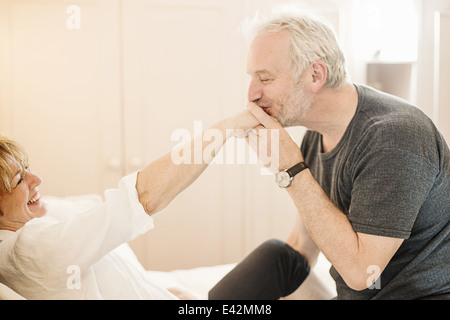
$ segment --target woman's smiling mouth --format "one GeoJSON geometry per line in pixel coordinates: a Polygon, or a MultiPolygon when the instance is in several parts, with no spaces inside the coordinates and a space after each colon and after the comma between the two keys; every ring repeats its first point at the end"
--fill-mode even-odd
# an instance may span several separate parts
{"type": "Polygon", "coordinates": [[[40,193],[39,192],[35,192],[37,193],[27,202],[27,205],[32,205],[39,201],[40,197],[40,193]]]}

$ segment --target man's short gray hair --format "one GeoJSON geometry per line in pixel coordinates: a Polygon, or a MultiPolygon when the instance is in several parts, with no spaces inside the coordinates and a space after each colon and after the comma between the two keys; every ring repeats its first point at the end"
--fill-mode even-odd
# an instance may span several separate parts
{"type": "Polygon", "coordinates": [[[246,27],[246,31],[250,36],[254,37],[262,33],[287,31],[290,35],[292,56],[292,70],[294,78],[299,80],[301,76],[311,64],[319,60],[323,61],[326,65],[328,70],[328,75],[326,87],[333,88],[337,88],[344,83],[348,76],[344,54],[339,44],[333,28],[319,18],[288,7],[273,13],[271,17],[255,17],[246,27]]]}

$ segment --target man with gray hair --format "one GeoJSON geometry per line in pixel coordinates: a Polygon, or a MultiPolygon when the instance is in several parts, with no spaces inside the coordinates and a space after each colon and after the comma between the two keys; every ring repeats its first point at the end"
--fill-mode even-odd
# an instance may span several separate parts
{"type": "Polygon", "coordinates": [[[450,153],[446,142],[433,123],[422,111],[403,100],[362,85],[352,84],[347,74],[344,55],[332,30],[325,24],[314,18],[300,14],[283,14],[258,23],[249,52],[247,70],[251,78],[248,94],[248,109],[262,124],[248,136],[249,143],[258,145],[259,131],[265,129],[279,130],[279,172],[275,173],[276,183],[287,191],[298,209],[297,223],[286,242],[272,240],[263,244],[248,256],[210,291],[210,299],[277,299],[293,293],[306,279],[320,252],[333,264],[330,272],[336,283],[338,299],[450,299],[450,153]],[[308,130],[299,149],[283,127],[305,126],[308,130]]]}

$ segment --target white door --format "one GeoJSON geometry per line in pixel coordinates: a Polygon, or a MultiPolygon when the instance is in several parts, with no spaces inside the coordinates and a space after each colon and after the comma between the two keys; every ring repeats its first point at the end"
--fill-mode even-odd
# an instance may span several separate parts
{"type": "Polygon", "coordinates": [[[120,166],[114,159],[120,159],[121,137],[119,118],[120,103],[119,76],[119,8],[117,0],[96,0],[73,5],[66,1],[43,1],[1,0],[0,5],[0,91],[0,132],[21,143],[28,152],[31,168],[44,179],[40,189],[45,194],[61,196],[101,192],[116,183],[122,174],[120,166]],[[107,167],[110,162],[112,170],[107,167]]]}

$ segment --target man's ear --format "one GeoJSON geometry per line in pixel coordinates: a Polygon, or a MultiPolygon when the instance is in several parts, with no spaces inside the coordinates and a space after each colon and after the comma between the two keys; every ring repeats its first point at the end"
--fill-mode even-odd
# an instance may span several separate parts
{"type": "Polygon", "coordinates": [[[326,85],[328,76],[328,70],[326,65],[323,61],[319,60],[315,62],[311,64],[311,66],[312,86],[311,86],[313,93],[317,93],[326,85]]]}

